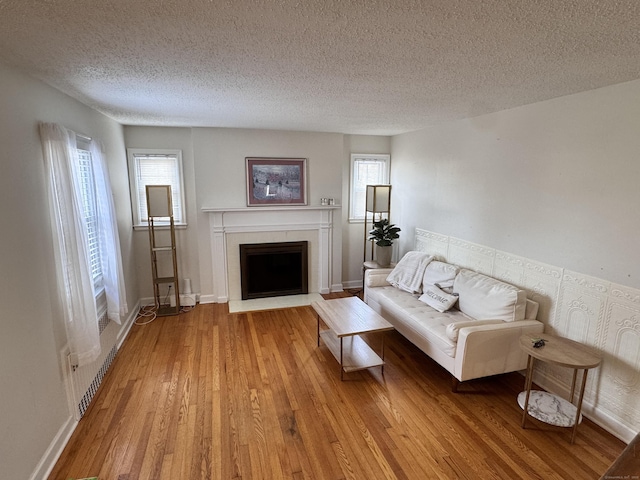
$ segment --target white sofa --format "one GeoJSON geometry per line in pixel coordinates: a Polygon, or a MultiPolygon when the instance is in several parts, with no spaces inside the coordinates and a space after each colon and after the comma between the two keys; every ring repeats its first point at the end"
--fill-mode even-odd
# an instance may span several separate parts
{"type": "Polygon", "coordinates": [[[485,275],[439,261],[424,252],[408,252],[393,269],[370,269],[365,272],[364,288],[364,300],[373,309],[394,325],[395,329],[452,374],[453,390],[457,390],[458,383],[467,380],[525,369],[527,364],[527,356],[519,346],[519,338],[524,334],[536,335],[543,332],[544,325],[536,319],[539,304],[526,298],[526,292],[514,286],[485,275]],[[456,303],[447,310],[449,300],[456,303]],[[429,302],[441,311],[435,308],[424,302],[429,302]]]}

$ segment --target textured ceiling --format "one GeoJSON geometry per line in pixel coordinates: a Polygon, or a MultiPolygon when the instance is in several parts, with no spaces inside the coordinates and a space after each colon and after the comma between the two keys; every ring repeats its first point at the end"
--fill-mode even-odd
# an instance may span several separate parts
{"type": "Polygon", "coordinates": [[[261,0],[0,0],[0,63],[19,68],[126,125],[209,126],[259,128],[371,134],[392,134],[416,130],[433,124],[473,116],[640,78],[640,0],[261,0]]]}

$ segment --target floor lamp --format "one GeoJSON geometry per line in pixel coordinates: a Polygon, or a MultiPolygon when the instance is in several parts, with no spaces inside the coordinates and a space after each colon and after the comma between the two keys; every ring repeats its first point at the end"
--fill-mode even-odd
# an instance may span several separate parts
{"type": "MultiPolygon", "coordinates": [[[[385,214],[387,219],[389,218],[391,194],[391,185],[386,184],[384,185],[366,185],[366,200],[364,224],[364,244],[363,263],[367,263],[367,244],[370,221],[371,219],[371,224],[382,219],[385,214]]],[[[373,241],[371,241],[371,263],[373,260],[374,254],[373,241]]],[[[365,270],[368,265],[364,265],[365,270]]],[[[371,266],[376,267],[372,263],[371,266]]]]}

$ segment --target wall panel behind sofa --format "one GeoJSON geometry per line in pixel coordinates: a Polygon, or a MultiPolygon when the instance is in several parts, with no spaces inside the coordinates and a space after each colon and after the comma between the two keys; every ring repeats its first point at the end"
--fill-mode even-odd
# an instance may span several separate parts
{"type": "MultiPolygon", "coordinates": [[[[481,264],[485,273],[525,289],[529,298],[540,303],[540,308],[537,318],[545,324],[545,332],[584,343],[599,351],[603,359],[601,365],[589,372],[584,401],[584,414],[624,440],[630,441],[640,429],[640,290],[618,285],[599,279],[567,270],[463,240],[416,228],[415,249],[434,254],[446,261],[470,269],[481,264]],[[470,253],[466,258],[459,255],[461,249],[470,253]]],[[[568,398],[573,370],[536,362],[535,381],[544,388],[568,398]]]]}

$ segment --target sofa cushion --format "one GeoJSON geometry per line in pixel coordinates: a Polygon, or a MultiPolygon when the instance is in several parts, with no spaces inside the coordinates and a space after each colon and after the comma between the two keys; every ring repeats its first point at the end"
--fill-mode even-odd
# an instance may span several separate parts
{"type": "Polygon", "coordinates": [[[430,343],[450,357],[455,357],[456,343],[449,338],[446,333],[447,326],[452,323],[472,320],[456,309],[441,313],[422,302],[418,298],[391,286],[372,289],[371,294],[373,300],[381,306],[383,310],[381,314],[401,332],[408,330],[427,339],[430,343]]]}
{"type": "Polygon", "coordinates": [[[455,278],[454,285],[454,292],[459,294],[458,308],[464,313],[477,320],[490,319],[509,321],[523,320],[525,316],[526,302],[526,292],[516,287],[479,273],[466,269],[462,269],[455,278]]]}
{"type": "Polygon", "coordinates": [[[456,302],[459,296],[447,293],[435,285],[424,284],[423,287],[423,293],[418,299],[442,313],[448,311],[456,302]]]}
{"type": "Polygon", "coordinates": [[[423,279],[423,285],[436,285],[447,293],[451,293],[454,281],[454,280],[460,269],[454,265],[439,261],[433,260],[426,267],[423,279]]]}
{"type": "Polygon", "coordinates": [[[501,324],[505,322],[501,320],[472,320],[470,321],[464,321],[452,323],[446,326],[446,333],[449,339],[453,341],[453,342],[457,342],[460,329],[467,327],[472,327],[486,325],[490,325],[501,324]]]}
{"type": "Polygon", "coordinates": [[[388,276],[387,281],[392,285],[400,289],[413,294],[417,293],[421,293],[422,282],[425,269],[434,257],[423,252],[411,251],[404,255],[388,276]]]}

